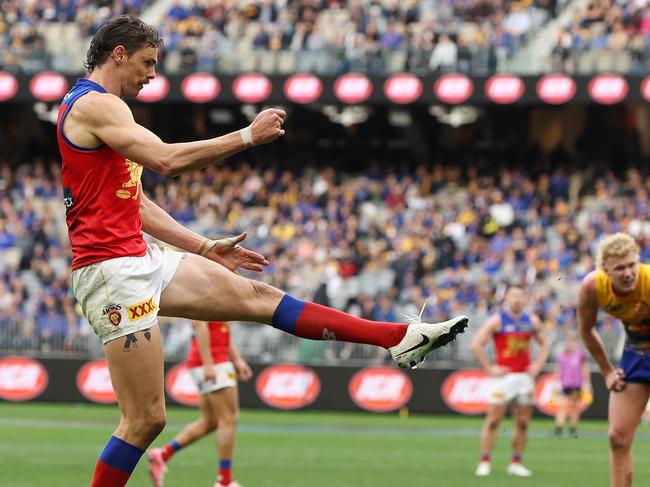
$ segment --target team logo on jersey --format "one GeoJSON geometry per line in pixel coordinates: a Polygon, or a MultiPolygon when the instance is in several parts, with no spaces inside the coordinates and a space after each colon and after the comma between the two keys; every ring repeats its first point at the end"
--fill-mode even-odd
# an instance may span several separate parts
{"type": "Polygon", "coordinates": [[[623,305],[621,304],[617,304],[613,305],[610,305],[605,307],[605,311],[609,313],[615,313],[620,311],[623,309],[623,305]]]}
{"type": "Polygon", "coordinates": [[[66,209],[66,212],[71,209],[74,205],[71,188],[64,188],[63,191],[64,200],[64,204],[66,209]]]}
{"type": "Polygon", "coordinates": [[[143,170],[143,166],[129,159],[125,159],[124,163],[126,164],[129,176],[129,180],[123,183],[120,189],[115,192],[116,196],[121,199],[137,199],[139,195],[140,181],[143,170]]]}
{"type": "Polygon", "coordinates": [[[157,305],[153,301],[153,297],[145,301],[127,307],[129,321],[135,321],[141,319],[154,313],[157,309],[157,305]]]}

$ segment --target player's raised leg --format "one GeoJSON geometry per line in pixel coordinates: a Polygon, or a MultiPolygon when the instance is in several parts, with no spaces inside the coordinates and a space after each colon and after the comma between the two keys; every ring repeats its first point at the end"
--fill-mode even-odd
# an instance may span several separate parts
{"type": "Polygon", "coordinates": [[[633,460],[631,448],[635,432],[640,422],[641,415],[645,409],[650,393],[650,385],[643,383],[628,383],[622,391],[610,391],[608,416],[609,424],[610,462],[610,473],[611,487],[631,487],[633,478],[633,460]]]}
{"type": "Polygon", "coordinates": [[[163,356],[162,341],[157,323],[151,329],[137,332],[108,342],[104,347],[113,386],[121,412],[120,424],[106,445],[97,462],[92,480],[91,487],[122,487],[127,483],[142,454],[165,426],[166,420],[163,386],[163,356]]]}
{"type": "Polygon", "coordinates": [[[368,321],[327,307],[297,299],[265,283],[244,278],[215,263],[194,255],[188,255],[180,264],[173,278],[162,294],[160,305],[160,315],[177,316],[206,321],[252,321],[271,325],[285,332],[304,338],[319,340],[325,339],[376,345],[390,350],[394,359],[402,367],[413,366],[422,361],[427,353],[450,342],[467,327],[468,321],[466,317],[460,316],[446,322],[429,324],[425,323],[389,323],[368,321]]]}

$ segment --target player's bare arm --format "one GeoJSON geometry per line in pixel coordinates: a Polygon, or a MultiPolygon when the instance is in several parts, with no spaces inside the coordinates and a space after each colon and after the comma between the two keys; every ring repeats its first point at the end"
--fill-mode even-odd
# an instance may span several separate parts
{"type": "Polygon", "coordinates": [[[81,147],[96,147],[104,143],[120,154],[152,170],[169,177],[195,170],[220,162],[252,145],[258,145],[270,143],[285,133],[282,127],[286,113],[282,110],[271,108],[260,112],[250,126],[250,132],[246,129],[210,139],[184,143],[166,143],[149,130],[135,122],[131,111],[124,101],[110,93],[91,92],[79,99],[69,114],[73,119],[65,121],[64,130],[72,142],[85,141],[90,144],[81,147]]]}
{"type": "Polygon", "coordinates": [[[232,339],[231,338],[229,345],[228,353],[231,360],[237,372],[239,379],[245,382],[251,379],[253,375],[253,373],[248,364],[242,357],[232,339]]]}
{"type": "Polygon", "coordinates": [[[207,323],[203,321],[193,321],[192,324],[194,330],[197,346],[203,365],[204,379],[209,382],[214,382],[216,379],[216,374],[214,369],[214,365],[210,348],[210,344],[209,327],[207,323]]]}
{"type": "Polygon", "coordinates": [[[489,374],[493,376],[499,376],[505,374],[508,370],[504,367],[490,364],[485,348],[487,344],[498,330],[501,322],[501,319],[498,313],[489,317],[483,325],[474,336],[471,343],[471,350],[481,367],[489,374]]]}
{"type": "Polygon", "coordinates": [[[602,340],[596,329],[598,308],[598,304],[595,277],[595,272],[591,272],[584,278],[580,287],[577,310],[578,326],[581,337],[590,353],[598,365],[609,390],[621,390],[625,387],[624,376],[624,372],[620,369],[615,369],[606,354],[602,340]]]}
{"type": "Polygon", "coordinates": [[[543,334],[541,321],[538,316],[533,315],[531,319],[534,331],[533,336],[538,345],[538,351],[536,359],[533,364],[531,364],[527,372],[534,377],[538,375],[548,358],[550,350],[550,346],[543,334]]]}
{"type": "Polygon", "coordinates": [[[213,240],[208,239],[188,229],[176,221],[166,212],[142,193],[140,211],[144,232],[161,241],[185,251],[198,254],[220,264],[234,272],[239,268],[261,272],[269,262],[261,255],[238,245],[246,238],[246,232],[237,236],[213,240]]]}

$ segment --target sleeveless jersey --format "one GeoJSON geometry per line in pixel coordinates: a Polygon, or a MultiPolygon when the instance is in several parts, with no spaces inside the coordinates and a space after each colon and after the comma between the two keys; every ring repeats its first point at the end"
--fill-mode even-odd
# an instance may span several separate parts
{"type": "Polygon", "coordinates": [[[62,100],[57,121],[57,138],[62,160],[62,181],[66,211],[66,219],[73,257],[72,264],[73,270],[101,261],[119,257],[145,255],[146,243],[141,232],[142,224],[140,216],[140,181],[142,166],[122,156],[106,145],[90,149],[78,147],[67,138],[63,131],[63,124],[70,109],[80,97],[92,91],[107,92],[98,83],[80,78],[62,100]]]}
{"type": "MultiPolygon", "coordinates": [[[[208,325],[210,341],[210,349],[213,361],[216,364],[230,361],[228,350],[230,343],[230,339],[229,324],[222,322],[209,322],[208,325]]],[[[189,367],[198,367],[204,365],[200,355],[196,338],[194,335],[191,341],[186,364],[189,367]]]]}
{"type": "Polygon", "coordinates": [[[599,307],[612,316],[619,319],[623,323],[626,333],[626,340],[625,349],[630,350],[650,352],[650,265],[642,263],[639,267],[638,283],[634,291],[624,296],[616,295],[613,289],[611,280],[603,270],[597,270],[595,276],[597,297],[599,307]]]}
{"type": "Polygon", "coordinates": [[[497,365],[506,367],[512,372],[525,372],[531,363],[530,350],[530,341],[534,334],[534,330],[530,316],[526,314],[522,314],[517,320],[506,312],[500,312],[501,323],[498,332],[493,335],[497,360],[496,361],[497,365]]]}

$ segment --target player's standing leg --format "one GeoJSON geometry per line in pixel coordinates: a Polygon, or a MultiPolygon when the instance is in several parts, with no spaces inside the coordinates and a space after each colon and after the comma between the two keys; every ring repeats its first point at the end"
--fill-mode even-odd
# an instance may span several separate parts
{"type": "Polygon", "coordinates": [[[167,471],[167,463],[179,450],[183,449],[217,429],[218,419],[216,408],[210,398],[214,393],[205,395],[201,394],[199,398],[199,406],[201,413],[200,418],[184,427],[182,431],[177,435],[162,448],[156,448],[149,451],[149,471],[154,487],[163,487],[164,483],[164,478],[167,471]]]}
{"type": "Polygon", "coordinates": [[[507,404],[490,404],[481,432],[480,437],[481,458],[475,472],[476,476],[488,476],[491,472],[491,455],[497,440],[497,434],[498,428],[507,410],[507,404]]]}
{"type": "Polygon", "coordinates": [[[528,477],[532,475],[532,472],[522,465],[521,461],[527,442],[528,426],[532,416],[533,408],[531,405],[523,405],[515,404],[513,407],[513,414],[514,428],[512,440],[512,450],[513,452],[511,462],[507,469],[507,474],[523,477],[528,477]]]}
{"type": "Polygon", "coordinates": [[[120,424],[106,445],[97,462],[90,487],[123,487],[128,481],[143,452],[165,427],[166,419],[163,385],[163,349],[159,328],[156,324],[150,329],[107,342],[104,347],[113,386],[121,412],[120,424]]]}
{"type": "Polygon", "coordinates": [[[635,432],[640,422],[641,417],[646,407],[650,393],[650,385],[646,383],[628,383],[621,391],[610,391],[608,416],[609,426],[610,460],[610,473],[611,487],[631,487],[633,478],[633,460],[631,448],[635,432]]]}
{"type": "Polygon", "coordinates": [[[214,487],[239,487],[239,484],[233,481],[232,474],[232,466],[237,424],[239,416],[239,408],[238,389],[235,387],[230,387],[216,392],[212,394],[212,402],[215,407],[219,423],[216,435],[217,447],[219,458],[219,468],[217,482],[214,487]]]}

